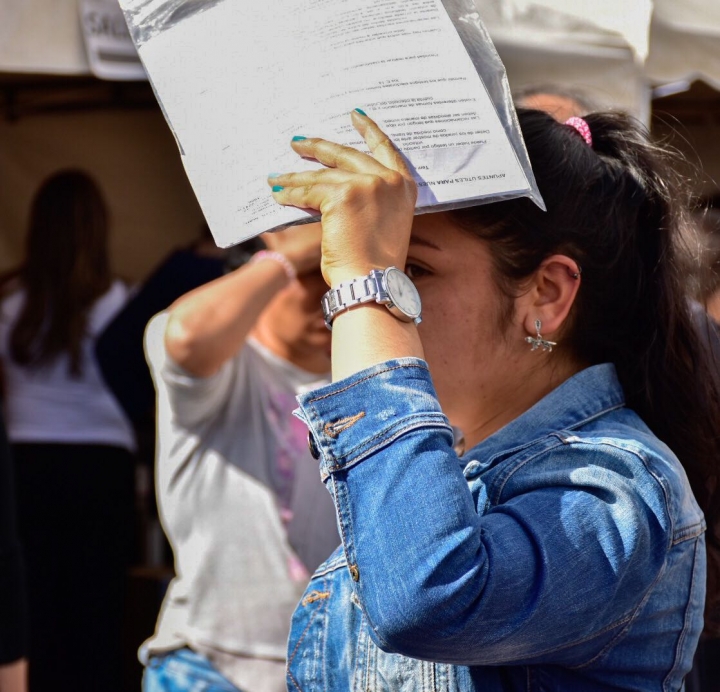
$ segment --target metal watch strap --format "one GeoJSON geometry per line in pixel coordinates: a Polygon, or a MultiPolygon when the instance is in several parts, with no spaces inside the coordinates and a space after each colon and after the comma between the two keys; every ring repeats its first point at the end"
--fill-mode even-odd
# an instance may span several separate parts
{"type": "Polygon", "coordinates": [[[337,287],[329,289],[322,298],[322,305],[326,326],[331,329],[332,322],[336,315],[354,306],[370,302],[385,303],[390,302],[390,297],[384,287],[383,280],[384,271],[372,270],[368,275],[345,282],[340,283],[337,287]]]}

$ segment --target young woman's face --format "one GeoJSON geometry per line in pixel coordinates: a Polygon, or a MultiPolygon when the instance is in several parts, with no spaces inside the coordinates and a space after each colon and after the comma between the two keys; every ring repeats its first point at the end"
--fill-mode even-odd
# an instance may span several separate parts
{"type": "Polygon", "coordinates": [[[494,389],[507,381],[507,375],[523,346],[524,333],[520,324],[504,319],[508,298],[502,296],[494,280],[491,256],[486,244],[452,224],[447,213],[435,213],[415,217],[405,270],[417,287],[422,299],[423,321],[419,327],[419,333],[441,404],[452,423],[462,428],[463,398],[491,396],[494,389]]]}

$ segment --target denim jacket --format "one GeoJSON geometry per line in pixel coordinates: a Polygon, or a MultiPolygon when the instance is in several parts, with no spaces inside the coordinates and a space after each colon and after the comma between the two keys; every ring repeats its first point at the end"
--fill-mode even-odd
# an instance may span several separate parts
{"type": "Polygon", "coordinates": [[[678,460],[625,404],[613,365],[594,365],[571,378],[526,412],[459,458],[453,450],[453,431],[441,411],[424,361],[409,358],[390,361],[299,397],[298,415],[307,422],[324,481],[335,500],[343,545],[318,569],[293,617],[288,656],[288,689],[293,691],[403,692],[681,690],[700,634],[705,593],[705,523],[678,460]]]}

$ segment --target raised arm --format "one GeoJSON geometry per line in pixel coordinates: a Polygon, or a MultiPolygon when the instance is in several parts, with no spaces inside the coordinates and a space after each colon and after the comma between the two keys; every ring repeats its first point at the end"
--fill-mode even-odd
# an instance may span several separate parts
{"type": "Polygon", "coordinates": [[[206,377],[213,375],[225,362],[239,351],[260,315],[276,295],[291,282],[293,272],[299,275],[318,269],[320,261],[320,225],[316,224],[265,235],[264,240],[271,251],[285,257],[290,266],[271,255],[252,261],[234,272],[198,288],[181,297],[169,309],[170,314],[165,335],[165,346],[169,356],[182,368],[193,376],[206,377]]]}

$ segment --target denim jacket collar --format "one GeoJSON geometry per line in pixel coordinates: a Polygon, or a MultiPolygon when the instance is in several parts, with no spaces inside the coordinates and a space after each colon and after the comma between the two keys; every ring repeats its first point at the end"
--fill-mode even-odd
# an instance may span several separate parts
{"type": "Polygon", "coordinates": [[[611,410],[623,407],[625,403],[624,393],[613,364],[606,363],[586,368],[568,379],[521,415],[466,452],[464,462],[468,462],[468,457],[490,462],[500,454],[509,453],[559,430],[571,430],[611,410]],[[508,439],[513,441],[513,449],[508,449],[508,439]]]}

